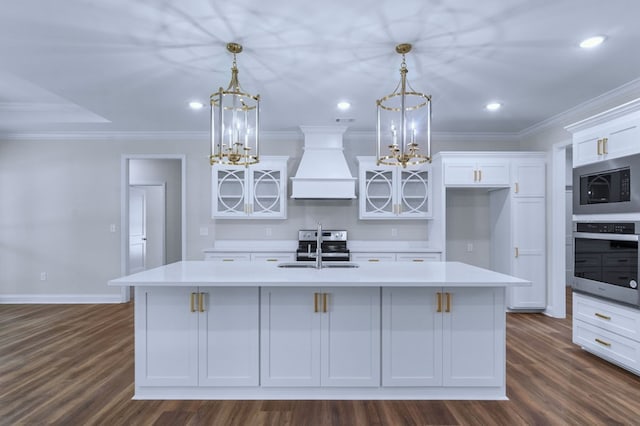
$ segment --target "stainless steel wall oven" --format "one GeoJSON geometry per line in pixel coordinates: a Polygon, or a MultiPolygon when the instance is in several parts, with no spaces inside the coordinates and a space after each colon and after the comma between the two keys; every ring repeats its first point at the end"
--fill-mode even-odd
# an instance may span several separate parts
{"type": "Polygon", "coordinates": [[[572,285],[573,289],[640,307],[640,293],[638,289],[638,269],[639,257],[638,246],[640,227],[638,222],[576,222],[574,226],[574,277],[572,285]]]}

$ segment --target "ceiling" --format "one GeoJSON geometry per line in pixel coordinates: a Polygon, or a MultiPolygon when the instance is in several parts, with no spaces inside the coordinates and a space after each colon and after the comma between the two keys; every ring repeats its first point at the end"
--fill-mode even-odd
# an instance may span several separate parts
{"type": "Polygon", "coordinates": [[[415,49],[407,55],[408,79],[415,89],[432,95],[434,132],[520,132],[559,113],[640,77],[640,57],[636,43],[640,40],[640,2],[633,0],[448,0],[350,0],[294,1],[286,0],[235,0],[231,2],[208,0],[11,0],[3,2],[0,18],[0,134],[49,131],[152,132],[206,132],[209,124],[208,107],[197,112],[188,108],[188,102],[197,99],[207,104],[210,93],[229,83],[232,56],[225,49],[226,42],[240,42],[245,49],[238,57],[240,83],[247,92],[261,94],[261,128],[268,131],[294,130],[300,125],[335,125],[337,118],[354,120],[348,123],[350,130],[374,130],[375,126],[375,100],[393,91],[399,79],[400,56],[394,50],[396,43],[411,42],[415,49]],[[576,46],[585,37],[601,33],[609,37],[603,45],[590,51],[576,46]],[[483,106],[491,100],[504,104],[500,111],[488,112],[483,106]],[[351,111],[339,112],[335,104],[343,99],[352,103],[351,111]]]}

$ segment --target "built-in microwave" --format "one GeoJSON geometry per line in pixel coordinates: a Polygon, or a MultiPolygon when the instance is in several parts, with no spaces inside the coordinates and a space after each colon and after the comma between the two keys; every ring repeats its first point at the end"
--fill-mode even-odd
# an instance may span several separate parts
{"type": "Polygon", "coordinates": [[[590,214],[634,213],[640,213],[640,154],[608,160],[574,168],[573,173],[573,214],[579,215],[590,214]]]}
{"type": "Polygon", "coordinates": [[[572,289],[633,305],[640,306],[640,292],[638,288],[639,276],[638,272],[639,258],[638,246],[640,230],[640,223],[634,222],[611,223],[607,222],[576,222],[574,226],[574,275],[572,289]]]}

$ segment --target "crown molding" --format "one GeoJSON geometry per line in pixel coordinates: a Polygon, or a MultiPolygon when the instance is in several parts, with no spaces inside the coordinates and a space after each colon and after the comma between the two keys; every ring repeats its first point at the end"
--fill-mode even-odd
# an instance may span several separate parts
{"type": "MultiPolygon", "coordinates": [[[[43,131],[41,132],[32,132],[0,134],[0,140],[35,141],[124,141],[130,142],[161,141],[204,142],[209,141],[209,132],[203,132],[149,131],[123,132],[101,131],[43,131]]],[[[440,142],[467,141],[472,142],[510,142],[519,141],[517,133],[497,133],[436,132],[432,134],[433,141],[440,142]]],[[[286,131],[261,131],[261,139],[271,141],[301,141],[304,137],[300,129],[286,131]]],[[[346,138],[375,140],[375,131],[348,131],[344,134],[346,138]]]]}
{"type": "MultiPolygon", "coordinates": [[[[588,115],[591,119],[593,109],[610,109],[611,103],[632,93],[640,93],[640,78],[637,78],[597,97],[591,99],[567,110],[531,126],[519,132],[518,137],[522,140],[530,137],[537,133],[556,127],[562,128],[574,126],[590,118],[588,118],[576,122],[576,117],[588,115]]],[[[626,103],[633,103],[633,101],[626,103]]]]}

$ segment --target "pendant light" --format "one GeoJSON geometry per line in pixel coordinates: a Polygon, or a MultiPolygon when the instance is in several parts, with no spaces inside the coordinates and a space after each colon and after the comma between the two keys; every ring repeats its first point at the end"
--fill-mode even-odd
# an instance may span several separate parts
{"type": "Polygon", "coordinates": [[[377,139],[376,155],[378,164],[395,165],[405,167],[409,165],[417,165],[431,161],[431,96],[416,91],[412,88],[407,79],[408,70],[406,64],[405,55],[411,51],[413,45],[406,43],[396,45],[396,52],[402,55],[402,61],[400,69],[400,81],[392,93],[377,100],[377,125],[376,129],[377,139]]]}
{"type": "Polygon", "coordinates": [[[231,81],[226,89],[221,88],[210,96],[211,116],[211,141],[210,164],[239,165],[247,166],[259,162],[259,108],[260,96],[246,93],[239,84],[236,57],[243,49],[242,45],[235,43],[227,43],[226,50],[233,54],[233,59],[231,71],[231,81]]]}

